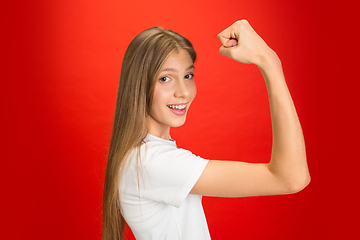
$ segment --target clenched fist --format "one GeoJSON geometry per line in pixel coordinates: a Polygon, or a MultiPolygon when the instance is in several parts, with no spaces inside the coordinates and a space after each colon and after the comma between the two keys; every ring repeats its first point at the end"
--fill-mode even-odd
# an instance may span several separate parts
{"type": "Polygon", "coordinates": [[[265,42],[254,30],[250,25],[248,21],[244,20],[236,21],[236,22],[218,34],[218,38],[222,45],[219,50],[220,54],[221,54],[242,63],[250,64],[254,64],[261,68],[264,63],[275,56],[277,57],[275,53],[265,42]]]}

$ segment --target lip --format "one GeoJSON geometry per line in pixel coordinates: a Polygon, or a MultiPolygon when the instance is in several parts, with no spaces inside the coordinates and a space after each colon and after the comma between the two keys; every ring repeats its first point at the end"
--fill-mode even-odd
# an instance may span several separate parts
{"type": "Polygon", "coordinates": [[[169,110],[175,114],[176,115],[181,116],[186,114],[188,106],[188,103],[181,103],[177,104],[168,104],[167,106],[169,110]],[[181,105],[185,105],[187,106],[183,109],[175,109],[168,107],[168,105],[178,106],[181,105]]]}

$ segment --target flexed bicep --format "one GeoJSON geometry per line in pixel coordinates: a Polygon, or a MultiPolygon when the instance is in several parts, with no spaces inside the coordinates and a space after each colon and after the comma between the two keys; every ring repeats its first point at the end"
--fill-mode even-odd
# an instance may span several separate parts
{"type": "Polygon", "coordinates": [[[286,84],[280,60],[277,55],[254,30],[246,20],[242,20],[236,22],[218,35],[221,44],[220,53],[239,62],[254,64],[258,66],[263,75],[268,91],[272,124],[273,142],[271,158],[269,163],[264,163],[258,164],[233,161],[210,161],[197,182],[190,193],[208,196],[233,197],[267,195],[293,193],[302,190],[310,181],[310,177],[307,165],[305,146],[304,139],[301,127],[292,98],[286,84]]]}

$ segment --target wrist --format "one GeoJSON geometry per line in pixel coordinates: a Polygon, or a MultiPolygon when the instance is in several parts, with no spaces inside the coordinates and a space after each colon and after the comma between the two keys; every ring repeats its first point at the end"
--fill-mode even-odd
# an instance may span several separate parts
{"type": "Polygon", "coordinates": [[[283,82],[284,78],[282,66],[281,61],[278,56],[274,51],[269,48],[269,51],[265,54],[261,54],[263,55],[259,56],[259,61],[257,65],[261,72],[267,85],[269,85],[272,81],[272,83],[279,82],[283,82]]]}
{"type": "Polygon", "coordinates": [[[267,51],[263,51],[258,57],[258,62],[256,65],[263,71],[267,71],[271,69],[275,69],[280,68],[281,70],[281,62],[276,52],[269,48],[268,47],[267,51]]]}

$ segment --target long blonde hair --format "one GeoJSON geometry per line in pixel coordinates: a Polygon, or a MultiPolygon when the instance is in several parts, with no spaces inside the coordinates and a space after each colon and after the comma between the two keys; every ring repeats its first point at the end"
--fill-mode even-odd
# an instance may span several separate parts
{"type": "Polygon", "coordinates": [[[158,27],[154,27],[144,31],[135,37],[129,45],[125,53],[122,64],[115,113],[114,120],[106,169],[103,196],[103,229],[102,236],[103,240],[115,240],[124,239],[125,235],[125,222],[121,214],[119,195],[119,184],[123,166],[129,154],[132,150],[141,146],[146,135],[147,131],[146,118],[150,111],[156,79],[163,64],[173,52],[182,49],[187,50],[194,63],[196,58],[196,54],[191,43],[185,38],[175,32],[158,27]]]}

